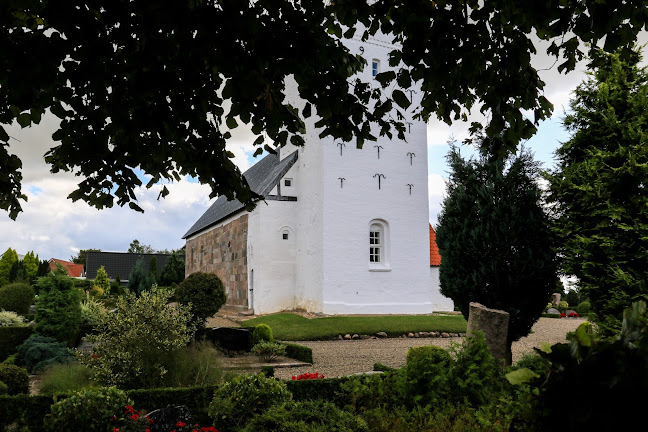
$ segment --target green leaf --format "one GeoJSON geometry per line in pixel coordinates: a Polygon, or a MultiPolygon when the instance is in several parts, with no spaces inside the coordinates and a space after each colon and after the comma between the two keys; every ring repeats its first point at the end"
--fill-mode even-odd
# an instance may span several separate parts
{"type": "Polygon", "coordinates": [[[227,127],[230,129],[234,129],[239,126],[238,125],[238,124],[234,117],[227,117],[226,122],[227,127]]]}
{"type": "Polygon", "coordinates": [[[22,128],[28,127],[31,123],[31,115],[28,113],[21,113],[16,119],[19,124],[22,128]]]}
{"type": "Polygon", "coordinates": [[[520,368],[520,369],[507,373],[505,376],[509,383],[513,385],[520,385],[528,383],[540,377],[540,375],[531,370],[527,368],[520,368]]]}
{"type": "Polygon", "coordinates": [[[392,97],[394,100],[399,106],[403,108],[407,108],[411,104],[409,100],[406,96],[401,90],[397,89],[395,89],[392,93],[392,97]]]}
{"type": "Polygon", "coordinates": [[[584,322],[576,329],[575,336],[576,340],[580,346],[590,347],[592,343],[592,339],[590,335],[591,331],[591,324],[588,322],[584,322]]]}
{"type": "Polygon", "coordinates": [[[550,354],[552,351],[551,344],[547,342],[542,342],[540,345],[540,351],[545,352],[543,353],[550,354]]]}

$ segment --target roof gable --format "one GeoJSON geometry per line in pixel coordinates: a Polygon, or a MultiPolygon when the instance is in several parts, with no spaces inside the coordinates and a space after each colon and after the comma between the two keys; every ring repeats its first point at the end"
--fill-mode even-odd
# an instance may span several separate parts
{"type": "MultiPolygon", "coordinates": [[[[298,151],[294,152],[281,161],[278,154],[269,154],[262,159],[246,171],[243,175],[247,181],[252,191],[266,198],[272,190],[298,159],[298,151]]],[[[213,225],[244,209],[244,205],[236,199],[232,200],[227,200],[226,196],[220,196],[200,218],[193,225],[185,234],[182,238],[184,239],[213,225]]]]}
{"type": "Polygon", "coordinates": [[[433,228],[430,223],[429,226],[430,250],[430,266],[440,266],[441,262],[441,257],[436,240],[436,235],[433,228]]]}
{"type": "Polygon", "coordinates": [[[67,272],[69,276],[74,277],[79,277],[83,276],[83,264],[76,264],[72,262],[67,261],[54,258],[49,260],[50,271],[55,271],[57,267],[56,263],[60,264],[67,272]]]}

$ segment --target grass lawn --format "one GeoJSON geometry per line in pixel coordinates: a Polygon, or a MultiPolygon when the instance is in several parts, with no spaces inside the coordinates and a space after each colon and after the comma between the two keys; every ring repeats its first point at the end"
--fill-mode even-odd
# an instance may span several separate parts
{"type": "Polygon", "coordinates": [[[467,321],[460,315],[421,316],[403,315],[350,317],[340,316],[326,317],[309,319],[296,314],[280,313],[251,319],[243,323],[242,327],[253,327],[261,323],[269,325],[272,329],[275,339],[289,341],[330,339],[340,334],[354,333],[372,335],[382,330],[392,337],[408,332],[429,331],[436,331],[458,333],[466,331],[467,321]]]}

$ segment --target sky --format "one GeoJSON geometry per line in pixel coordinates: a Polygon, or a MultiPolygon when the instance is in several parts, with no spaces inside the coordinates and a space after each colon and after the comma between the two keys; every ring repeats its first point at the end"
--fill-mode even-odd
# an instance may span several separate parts
{"type": "MultiPolygon", "coordinates": [[[[126,251],[132,240],[136,239],[157,249],[176,249],[184,246],[183,235],[214,201],[209,199],[209,188],[187,178],[167,186],[170,193],[165,199],[157,200],[161,186],[137,189],[138,204],[145,210],[144,214],[116,206],[110,209],[97,210],[81,201],[74,203],[66,198],[80,179],[69,173],[51,174],[43,156],[48,149],[57,144],[50,138],[56,128],[57,120],[52,114],[43,116],[41,124],[24,129],[15,124],[5,129],[11,137],[9,151],[16,154],[23,162],[23,192],[29,197],[16,221],[11,220],[6,212],[0,212],[0,254],[10,247],[22,255],[33,250],[41,259],[55,258],[69,260],[81,249],[93,248],[108,251],[126,251]]],[[[570,137],[561,125],[561,119],[568,108],[571,93],[585,77],[585,62],[580,62],[575,71],[565,75],[559,74],[554,59],[545,55],[542,46],[538,45],[538,55],[534,56],[533,62],[546,84],[545,95],[554,105],[553,116],[540,124],[537,134],[525,144],[546,169],[553,165],[553,151],[570,137]]],[[[449,150],[448,141],[451,137],[459,141],[468,136],[469,123],[456,123],[451,126],[433,120],[428,123],[428,173],[430,221],[435,226],[442,201],[449,170],[445,158],[449,150]]],[[[253,157],[252,135],[240,129],[234,130],[228,149],[235,154],[234,162],[244,171],[258,160],[253,157]]],[[[483,115],[475,112],[468,121],[484,121],[483,115]]]]}

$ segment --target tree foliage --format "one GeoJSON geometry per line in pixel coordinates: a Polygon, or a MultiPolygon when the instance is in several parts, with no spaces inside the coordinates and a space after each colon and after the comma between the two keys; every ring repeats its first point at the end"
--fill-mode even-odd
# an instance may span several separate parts
{"type": "Polygon", "coordinates": [[[150,254],[155,253],[155,250],[149,245],[145,244],[141,244],[139,240],[135,239],[130,243],[129,248],[127,251],[128,253],[141,254],[150,254]]]}
{"type": "Polygon", "coordinates": [[[136,264],[131,271],[129,277],[127,286],[129,290],[139,296],[142,292],[150,290],[155,282],[148,271],[144,267],[144,260],[138,260],[136,264]]]}
{"type": "MultiPolygon", "coordinates": [[[[82,177],[77,189],[68,196],[74,201],[81,199],[98,208],[128,205],[137,211],[135,188],[143,184],[134,170],[138,167],[152,177],[147,186],[189,175],[210,186],[212,198],[220,193],[252,206],[259,197],[252,192],[225,146],[232,128],[245,123],[256,136],[255,145],[271,150],[273,146],[303,143],[304,119],[317,112],[320,136],[333,136],[348,142],[355,138],[360,147],[365,140],[375,140],[372,130],[391,137],[393,130],[403,139],[405,127],[392,110],[408,108],[410,101],[402,90],[391,91],[395,82],[404,90],[420,82],[423,102],[417,112],[424,120],[433,115],[448,123],[463,117],[475,105],[491,117],[482,145],[498,156],[532,135],[538,122],[551,114],[552,106],[542,95],[544,86],[530,60],[536,49],[530,37],[552,42],[547,53],[560,58],[559,71],[570,71],[581,57],[580,42],[595,44],[604,38],[606,51],[630,44],[648,21],[648,13],[643,1],[603,2],[596,0],[565,0],[558,2],[512,3],[504,0],[480,1],[379,0],[374,2],[343,0],[328,2],[305,0],[216,1],[212,0],[173,3],[94,0],[57,2],[38,0],[3,2],[0,18],[0,192],[0,206],[14,219],[21,210],[21,160],[7,150],[10,138],[3,127],[15,121],[24,128],[38,123],[47,109],[62,121],[53,138],[58,144],[44,156],[54,172],[75,171],[82,177]],[[379,32],[396,35],[389,63],[399,69],[378,75],[378,89],[351,77],[365,65],[365,60],[341,44],[341,37],[364,39],[379,32]],[[293,77],[304,106],[296,108],[286,97],[286,77],[293,77]],[[523,111],[533,111],[533,121],[524,118],[523,111]]],[[[164,186],[159,196],[169,194],[164,186]]],[[[482,127],[474,123],[474,133],[482,127]]]]}
{"type": "Polygon", "coordinates": [[[12,267],[14,262],[18,261],[18,256],[16,251],[9,247],[2,255],[0,258],[0,287],[10,282],[10,276],[12,267]]]}
{"type": "Polygon", "coordinates": [[[38,255],[35,255],[33,251],[29,251],[22,260],[28,283],[32,283],[37,276],[39,266],[40,262],[38,255]]]}
{"type": "Polygon", "coordinates": [[[541,193],[536,182],[539,174],[538,165],[527,150],[510,159],[491,162],[483,154],[477,159],[464,160],[454,145],[448,157],[451,172],[436,232],[438,245],[443,258],[440,269],[441,293],[453,300],[467,320],[470,302],[477,302],[491,308],[503,310],[510,314],[508,337],[509,344],[527,335],[541,314],[555,287],[557,269],[549,218],[541,204],[541,193]]]}
{"type": "Polygon", "coordinates": [[[110,281],[106,271],[103,265],[97,270],[97,274],[94,281],[94,285],[102,289],[104,293],[108,293],[110,289],[110,281]]]}
{"type": "Polygon", "coordinates": [[[600,329],[609,334],[620,329],[623,311],[634,301],[648,298],[648,274],[646,263],[648,259],[648,136],[648,78],[645,69],[639,68],[641,57],[636,50],[629,59],[624,60],[619,52],[611,54],[596,50],[591,58],[589,78],[578,87],[571,105],[572,114],[565,116],[564,124],[573,136],[557,150],[558,167],[547,177],[550,183],[550,201],[554,204],[557,220],[556,231],[560,239],[563,272],[578,277],[579,289],[589,300],[600,329]]]}
{"type": "Polygon", "coordinates": [[[187,307],[181,305],[171,306],[168,302],[171,292],[159,290],[145,291],[138,298],[131,292],[118,299],[115,312],[103,315],[95,333],[87,338],[97,344],[93,350],[94,356],[82,357],[82,361],[90,366],[95,372],[97,380],[108,385],[114,385],[125,389],[154,387],[160,384],[167,371],[165,361],[169,360],[171,353],[187,345],[195,330],[190,324],[191,315],[187,307]]]}
{"type": "Polygon", "coordinates": [[[70,258],[73,263],[77,264],[81,264],[85,267],[87,259],[87,252],[91,251],[94,252],[99,252],[102,250],[100,249],[81,249],[76,256],[71,256],[70,258]]]}
{"type": "Polygon", "coordinates": [[[176,251],[173,251],[165,264],[162,269],[159,283],[164,286],[168,286],[174,283],[178,283],[182,282],[185,278],[185,261],[181,259],[176,251]]]}

